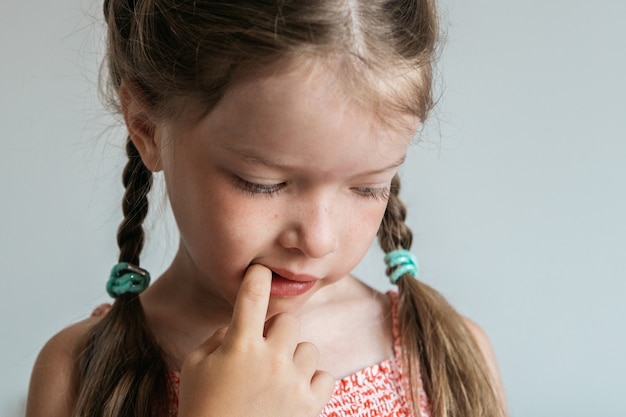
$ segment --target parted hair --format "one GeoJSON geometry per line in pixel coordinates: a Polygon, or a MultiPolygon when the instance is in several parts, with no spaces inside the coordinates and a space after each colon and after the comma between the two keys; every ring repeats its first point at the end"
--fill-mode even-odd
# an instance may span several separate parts
{"type": "MultiPolygon", "coordinates": [[[[192,106],[199,114],[206,114],[237,80],[279,70],[303,59],[325,60],[334,64],[335,75],[347,92],[363,106],[369,106],[390,123],[399,115],[414,115],[424,122],[432,106],[432,68],[437,49],[439,31],[435,0],[268,0],[246,1],[174,0],[104,0],[104,14],[107,27],[107,100],[119,110],[118,92],[122,83],[132,84],[157,118],[175,120],[192,106]]],[[[434,417],[504,417],[485,359],[462,318],[436,291],[409,275],[399,279],[399,317],[404,365],[415,416],[420,416],[416,383],[420,376],[434,417]]],[[[168,415],[170,391],[165,355],[148,328],[138,295],[125,294],[116,299],[111,310],[90,330],[75,370],[75,417],[151,417],[168,415]]],[[[152,174],[145,166],[131,140],[126,138],[128,161],[123,173],[125,192],[122,205],[124,217],[118,231],[119,260],[139,265],[144,236],[142,225],[148,211],[148,195],[152,182],[152,174]]],[[[405,222],[406,209],[399,197],[400,183],[396,175],[378,235],[379,243],[384,251],[411,247],[412,234],[405,222]]]]}

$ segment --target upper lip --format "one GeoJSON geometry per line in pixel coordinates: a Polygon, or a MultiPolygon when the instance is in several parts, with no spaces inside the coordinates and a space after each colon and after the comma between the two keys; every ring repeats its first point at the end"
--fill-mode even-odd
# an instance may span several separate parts
{"type": "Polygon", "coordinates": [[[320,279],[312,275],[301,273],[296,273],[288,270],[277,268],[270,268],[274,273],[280,276],[289,280],[300,282],[305,282],[316,281],[320,279]]]}

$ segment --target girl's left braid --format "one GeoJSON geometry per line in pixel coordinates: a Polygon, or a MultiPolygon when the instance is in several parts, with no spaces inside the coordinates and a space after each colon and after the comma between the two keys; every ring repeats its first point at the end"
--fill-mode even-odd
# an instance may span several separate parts
{"type": "Polygon", "coordinates": [[[391,184],[389,200],[378,232],[378,237],[380,245],[385,253],[398,249],[410,249],[413,235],[410,229],[405,222],[407,212],[406,207],[399,197],[400,185],[400,180],[397,173],[393,178],[391,184]]]}

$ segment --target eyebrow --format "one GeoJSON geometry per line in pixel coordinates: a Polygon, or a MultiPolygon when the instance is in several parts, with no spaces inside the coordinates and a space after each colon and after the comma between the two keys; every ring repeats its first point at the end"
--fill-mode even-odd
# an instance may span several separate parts
{"type": "Polygon", "coordinates": [[[245,148],[241,148],[233,147],[227,145],[223,147],[228,151],[237,155],[256,165],[262,165],[267,167],[276,168],[281,168],[285,166],[285,165],[278,161],[275,161],[265,157],[259,155],[251,150],[245,148]]]}
{"type": "Polygon", "coordinates": [[[403,156],[389,165],[380,169],[376,169],[362,173],[361,175],[371,175],[380,173],[393,169],[397,168],[403,164],[405,162],[406,158],[406,154],[403,155],[403,156]]]}
{"type": "MultiPolygon", "coordinates": [[[[267,167],[279,169],[289,168],[289,165],[260,155],[249,149],[225,146],[225,149],[230,152],[236,154],[251,163],[257,165],[261,165],[267,167]]],[[[373,175],[397,168],[403,164],[406,160],[406,153],[404,155],[387,166],[358,174],[359,175],[373,175]]]]}

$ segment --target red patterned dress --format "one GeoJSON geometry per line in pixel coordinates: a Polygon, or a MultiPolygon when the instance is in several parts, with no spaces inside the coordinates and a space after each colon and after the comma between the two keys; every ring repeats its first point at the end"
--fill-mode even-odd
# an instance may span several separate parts
{"type": "MultiPolygon", "coordinates": [[[[393,292],[388,293],[392,303],[392,330],[394,346],[394,357],[375,364],[337,381],[333,395],[319,417],[408,417],[412,415],[408,407],[407,382],[404,378],[402,368],[400,339],[398,323],[397,294],[393,292]]],[[[178,405],[178,388],[180,380],[178,372],[172,372],[170,376],[170,417],[177,417],[178,405]]],[[[420,380],[418,380],[419,406],[421,417],[430,417],[430,406],[420,380]]],[[[107,306],[102,306],[95,310],[93,315],[102,315],[108,310],[107,306]]]]}

